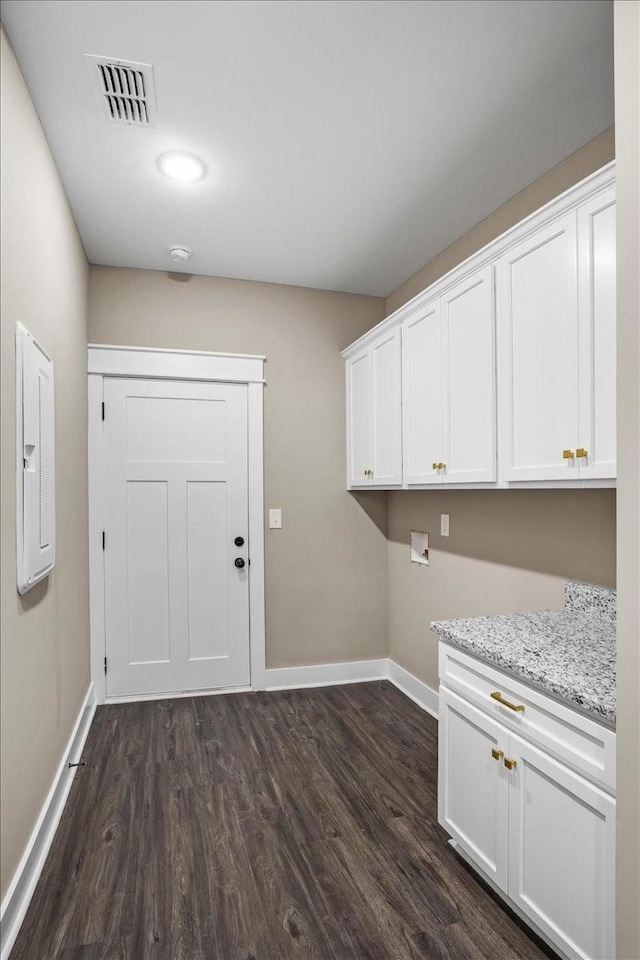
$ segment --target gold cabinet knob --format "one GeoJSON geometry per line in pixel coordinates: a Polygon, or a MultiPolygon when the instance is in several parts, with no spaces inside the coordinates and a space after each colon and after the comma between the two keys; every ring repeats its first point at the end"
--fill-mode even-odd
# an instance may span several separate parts
{"type": "Polygon", "coordinates": [[[564,451],[563,449],[563,459],[574,459],[574,451],[573,451],[569,449],[565,449],[564,451]]]}
{"type": "Polygon", "coordinates": [[[444,463],[440,463],[440,469],[446,469],[446,466],[448,466],[444,463]]]}
{"type": "Polygon", "coordinates": [[[504,753],[503,751],[498,749],[492,748],[491,753],[491,755],[494,760],[498,761],[504,757],[504,753]]]}
{"type": "Polygon", "coordinates": [[[436,462],[433,462],[432,465],[432,469],[437,471],[438,470],[440,465],[436,462]]]}
{"type": "Polygon", "coordinates": [[[586,458],[588,455],[588,451],[584,448],[577,448],[576,453],[576,458],[586,458]]]}
{"type": "Polygon", "coordinates": [[[512,770],[517,766],[517,762],[516,759],[506,758],[504,760],[504,765],[508,770],[512,770]]]}

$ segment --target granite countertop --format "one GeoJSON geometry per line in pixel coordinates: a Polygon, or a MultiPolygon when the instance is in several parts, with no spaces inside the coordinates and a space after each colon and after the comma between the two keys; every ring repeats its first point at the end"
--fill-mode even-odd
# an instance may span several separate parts
{"type": "Polygon", "coordinates": [[[567,583],[565,589],[565,606],[561,609],[431,622],[431,628],[445,641],[463,649],[580,710],[613,727],[616,720],[616,676],[615,672],[616,640],[616,597],[614,591],[581,583],[567,583]]]}

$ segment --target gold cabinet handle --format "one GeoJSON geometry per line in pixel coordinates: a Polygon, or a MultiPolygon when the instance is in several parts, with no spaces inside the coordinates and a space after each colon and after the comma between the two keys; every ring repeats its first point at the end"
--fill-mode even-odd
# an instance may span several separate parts
{"type": "Polygon", "coordinates": [[[441,463],[440,466],[441,469],[446,469],[446,465],[447,466],[445,463],[441,463]]]}
{"type": "Polygon", "coordinates": [[[504,765],[508,770],[512,770],[517,766],[517,762],[516,759],[509,758],[505,758],[504,761],[504,765]]]}
{"type": "Polygon", "coordinates": [[[491,755],[494,760],[498,761],[504,757],[504,753],[503,751],[498,749],[492,748],[491,753],[491,755]]]}
{"type": "Polygon", "coordinates": [[[520,712],[525,710],[525,705],[518,705],[514,704],[507,700],[502,697],[501,693],[496,691],[491,693],[490,696],[495,700],[501,704],[516,712],[520,712]]]}
{"type": "Polygon", "coordinates": [[[574,451],[569,449],[565,449],[564,451],[563,449],[563,459],[574,459],[574,451]]]}
{"type": "Polygon", "coordinates": [[[439,469],[439,465],[437,462],[433,462],[432,465],[432,469],[436,471],[439,469]]]}
{"type": "Polygon", "coordinates": [[[577,448],[576,453],[576,458],[585,458],[588,456],[588,452],[586,449],[582,448],[577,448]]]}

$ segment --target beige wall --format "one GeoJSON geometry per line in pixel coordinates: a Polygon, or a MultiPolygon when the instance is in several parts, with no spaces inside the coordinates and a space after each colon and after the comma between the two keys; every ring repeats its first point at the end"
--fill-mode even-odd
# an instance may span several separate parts
{"type": "Polygon", "coordinates": [[[86,379],[86,303],[89,267],[38,118],[4,32],[1,38],[2,260],[1,381],[1,624],[2,691],[1,724],[2,750],[2,838],[1,889],[5,893],[61,760],[89,682],[87,540],[86,379]],[[53,356],[56,376],[56,502],[57,562],[52,575],[20,599],[16,589],[15,368],[14,329],[19,319],[53,356]]]}
{"type": "Polygon", "coordinates": [[[388,296],[386,302],[386,315],[391,313],[490,242],[591,173],[614,159],[614,128],[609,128],[508,201],[424,266],[388,296]]]}
{"type": "Polygon", "coordinates": [[[618,624],[617,825],[617,954],[619,960],[636,960],[640,955],[640,756],[640,382],[640,5],[637,0],[615,0],[615,86],[616,108],[618,284],[618,624]]]}
{"type": "Polygon", "coordinates": [[[550,491],[405,491],[388,494],[389,631],[390,657],[437,689],[437,637],[428,630],[430,620],[484,615],[563,606],[563,587],[567,579],[579,579],[615,587],[615,492],[607,490],[550,491]],[[409,531],[413,529],[430,533],[430,567],[409,562],[409,531]],[[440,537],[440,513],[450,515],[450,538],[440,537]]]}
{"type": "MultiPolygon", "coordinates": [[[[611,490],[579,491],[505,491],[400,491],[388,493],[389,644],[391,657],[433,687],[437,687],[437,639],[427,626],[431,620],[558,606],[562,605],[564,581],[575,578],[615,587],[615,492],[611,490]],[[431,565],[427,567],[410,564],[408,543],[411,529],[430,532],[431,565]],[[448,540],[439,536],[441,512],[450,514],[451,535],[448,540]]],[[[499,209],[418,272],[386,300],[388,314],[536,209],[614,158],[613,129],[596,138],[499,209]]]]}
{"type": "Polygon", "coordinates": [[[159,272],[93,266],[91,270],[89,340],[95,342],[263,354],[267,356],[265,402],[265,506],[283,509],[283,530],[266,530],[267,666],[276,667],[373,658],[387,655],[387,597],[384,495],[357,499],[346,492],[344,368],[340,350],[383,318],[384,303],[381,299],[285,286],[193,276],[185,283],[159,272]]]}

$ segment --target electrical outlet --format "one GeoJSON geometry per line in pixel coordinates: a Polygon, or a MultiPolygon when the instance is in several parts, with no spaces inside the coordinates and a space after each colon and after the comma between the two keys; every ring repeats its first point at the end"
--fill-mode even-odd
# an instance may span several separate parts
{"type": "Polygon", "coordinates": [[[448,514],[441,514],[441,536],[445,537],[449,537],[450,533],[449,528],[449,523],[450,519],[448,514]]]}
{"type": "Polygon", "coordinates": [[[270,529],[282,529],[282,509],[269,509],[269,525],[270,529]]]}

